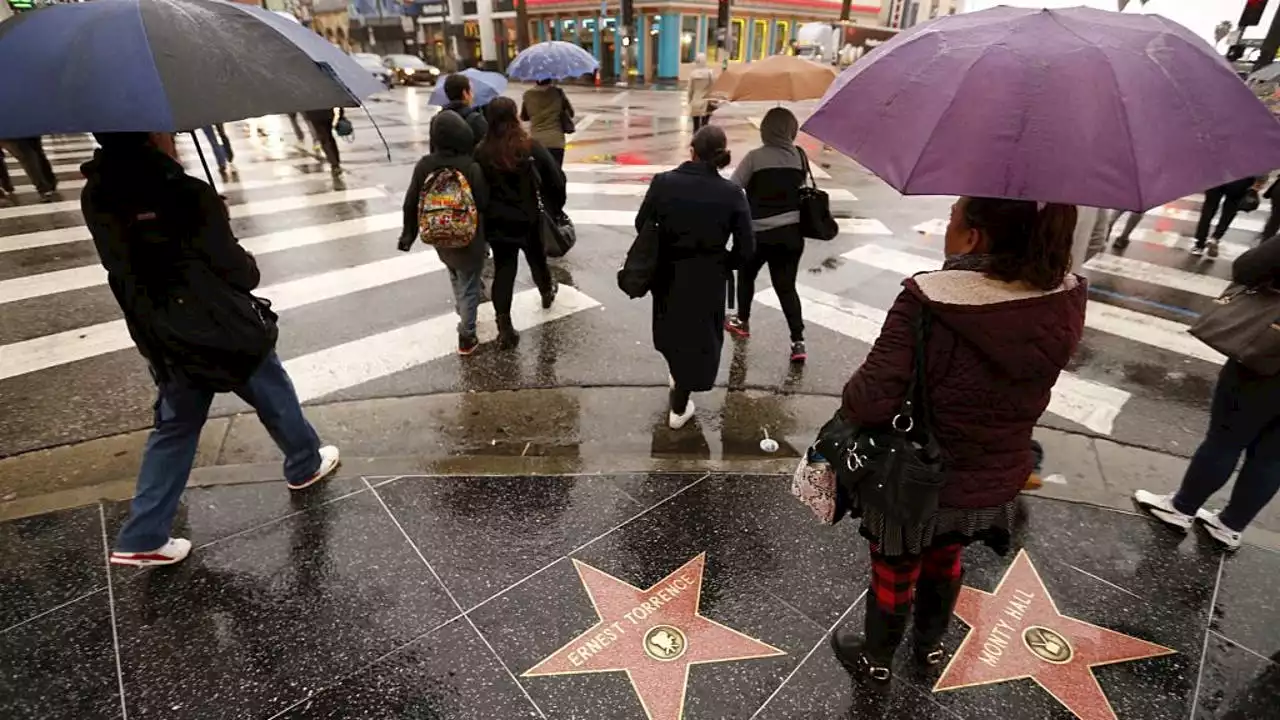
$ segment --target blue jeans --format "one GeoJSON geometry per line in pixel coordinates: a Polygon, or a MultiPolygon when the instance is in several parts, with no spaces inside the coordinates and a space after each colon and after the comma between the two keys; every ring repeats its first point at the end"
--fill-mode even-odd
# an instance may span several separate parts
{"type": "Polygon", "coordinates": [[[454,294],[456,311],[460,319],[457,327],[459,335],[473,338],[476,334],[477,314],[482,292],[482,273],[483,263],[470,270],[456,270],[452,268],[448,270],[454,294]]]}
{"type": "Polygon", "coordinates": [[[1220,374],[1211,409],[1210,426],[1205,438],[1193,457],[1172,505],[1180,512],[1192,515],[1228,481],[1243,453],[1245,459],[1227,505],[1219,515],[1222,523],[1233,530],[1242,531],[1280,490],[1280,377],[1257,376],[1234,361],[1228,361],[1220,374]]]}
{"type": "Polygon", "coordinates": [[[201,129],[206,138],[215,158],[217,166],[220,170],[225,169],[228,161],[225,150],[216,134],[213,126],[206,126],[201,129]]]}
{"type": "MultiPolygon", "coordinates": [[[[200,434],[214,396],[212,391],[193,387],[179,380],[170,380],[159,385],[155,409],[155,426],[147,441],[129,518],[118,535],[116,549],[125,552],[143,552],[159,548],[166,543],[196,455],[200,434]]],[[[254,407],[260,420],[285,456],[284,473],[287,480],[300,482],[316,474],[320,464],[318,435],[304,416],[291,381],[277,356],[273,352],[235,394],[254,407]]]]}

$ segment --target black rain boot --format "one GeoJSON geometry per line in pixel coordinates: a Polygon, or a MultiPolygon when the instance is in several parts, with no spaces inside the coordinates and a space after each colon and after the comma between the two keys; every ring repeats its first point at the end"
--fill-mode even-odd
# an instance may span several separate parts
{"type": "Polygon", "coordinates": [[[550,284],[549,288],[545,291],[540,291],[542,307],[544,309],[550,309],[554,302],[558,293],[559,285],[558,281],[553,279],[550,284]]]}
{"type": "Polygon", "coordinates": [[[860,680],[867,679],[880,683],[886,683],[892,678],[892,666],[895,653],[905,634],[910,611],[898,615],[881,612],[870,591],[865,601],[864,635],[860,636],[851,629],[841,628],[832,635],[831,643],[837,657],[854,678],[860,680]]]}
{"type": "Polygon", "coordinates": [[[949,628],[963,580],[963,572],[960,577],[948,583],[941,583],[923,578],[917,581],[914,611],[914,622],[913,645],[915,660],[921,666],[935,666],[942,663],[946,656],[943,640],[949,628]]]}
{"type": "Polygon", "coordinates": [[[518,345],[520,337],[513,325],[509,314],[507,315],[497,315],[496,320],[498,331],[498,344],[501,349],[513,349],[518,345]]]}

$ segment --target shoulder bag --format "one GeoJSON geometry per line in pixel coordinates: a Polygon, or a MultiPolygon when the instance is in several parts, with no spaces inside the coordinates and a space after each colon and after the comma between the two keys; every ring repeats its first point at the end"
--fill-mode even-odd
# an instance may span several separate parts
{"type": "Polygon", "coordinates": [[[799,191],[799,208],[801,233],[804,237],[827,241],[834,239],[839,232],[839,227],[831,213],[828,194],[817,187],[807,155],[801,147],[795,146],[801,158],[804,172],[807,177],[808,184],[801,187],[799,191]]]}
{"type": "Polygon", "coordinates": [[[563,211],[552,213],[546,207],[542,198],[542,180],[535,160],[531,157],[529,161],[532,172],[533,186],[537,209],[538,235],[547,258],[557,258],[565,256],[576,244],[576,229],[571,220],[563,211]]]}
{"type": "Polygon", "coordinates": [[[556,88],[559,93],[562,102],[558,120],[561,131],[565,134],[573,134],[576,130],[576,125],[567,96],[561,88],[556,88]]]}
{"type": "Polygon", "coordinates": [[[642,227],[626,255],[623,265],[617,272],[617,282],[620,289],[630,298],[637,299],[650,292],[659,261],[660,247],[660,227],[656,221],[651,220],[642,227]]]}
{"type": "Polygon", "coordinates": [[[1280,374],[1280,292],[1269,286],[1250,288],[1240,285],[1232,285],[1215,303],[1214,307],[1202,315],[1189,331],[1192,335],[1211,347],[1256,373],[1268,376],[1280,374]]]}
{"type": "Polygon", "coordinates": [[[891,521],[907,525],[923,523],[936,513],[943,481],[942,452],[933,432],[931,414],[926,388],[925,361],[930,313],[923,306],[915,321],[915,344],[912,375],[900,410],[888,425],[868,428],[851,426],[839,412],[821,430],[815,447],[834,467],[842,490],[856,497],[859,508],[875,508],[891,521]]]}

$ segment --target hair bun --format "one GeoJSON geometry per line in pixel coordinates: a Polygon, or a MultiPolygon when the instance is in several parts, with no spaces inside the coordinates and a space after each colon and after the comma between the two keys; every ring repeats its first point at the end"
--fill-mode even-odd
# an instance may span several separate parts
{"type": "Polygon", "coordinates": [[[729,166],[731,162],[731,152],[726,148],[722,148],[716,152],[711,162],[718,169],[723,169],[729,166]]]}

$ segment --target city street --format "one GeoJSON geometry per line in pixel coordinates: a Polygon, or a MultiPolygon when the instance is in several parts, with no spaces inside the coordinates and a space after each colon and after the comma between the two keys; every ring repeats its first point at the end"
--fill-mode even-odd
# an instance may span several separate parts
{"type": "MultiPolygon", "coordinates": [[[[459,358],[450,282],[434,250],[396,251],[404,191],[427,144],[429,88],[396,88],[349,115],[355,141],[339,141],[345,173],[335,178],[281,116],[228,125],[236,169],[218,181],[243,246],[257,256],[264,295],[280,314],[279,352],[320,435],[343,447],[343,471],[313,493],[285,496],[276,449],[244,404],[229,395],[216,399],[175,535],[191,537],[197,551],[180,567],[142,573],[103,564],[103,550],[120,526],[153,409],[154,387],[121,319],[79,211],[80,166],[94,151],[91,136],[45,138],[62,199],[42,205],[17,163],[7,158],[21,201],[0,211],[0,548],[0,716],[20,718],[617,718],[626,720],[836,718],[1262,718],[1280,695],[1275,594],[1255,580],[1280,573],[1280,508],[1263,510],[1238,554],[1224,558],[1202,534],[1179,535],[1133,512],[1132,489],[1172,490],[1204,432],[1221,357],[1185,332],[1227,286],[1231,260],[1253,245],[1269,207],[1238,216],[1216,261],[1188,255],[1201,198],[1193,196],[1150,211],[1125,251],[1106,250],[1080,269],[1092,286],[1084,340],[1036,433],[1047,449],[1045,488],[1025,500],[1014,556],[973,549],[966,557],[970,597],[945,640],[956,661],[926,677],[900,652],[894,681],[882,693],[852,684],[825,640],[834,627],[860,622],[870,559],[853,521],[823,527],[789,495],[790,472],[870,347],[904,276],[939,267],[951,197],[903,197],[854,163],[801,136],[842,228],[833,242],[809,241],[801,272],[809,362],[791,367],[786,323],[762,273],[749,341],[727,341],[719,388],[698,399],[697,421],[680,432],[666,429],[667,369],[650,342],[650,300],[629,301],[615,282],[649,178],[687,158],[691,129],[679,92],[569,87],[579,125],[567,151],[568,212],[577,226],[578,246],[551,268],[562,289],[547,311],[522,264],[512,317],[523,338],[514,352],[496,348],[491,305],[481,305],[481,350],[459,358]],[[999,664],[993,642],[1010,593],[1037,597],[1026,621],[999,664]],[[1040,632],[1068,640],[1065,660],[1034,652],[1040,632]],[[758,449],[766,436],[781,444],[774,455],[758,449]]],[[[757,145],[764,104],[718,111],[736,159],[757,145]]],[[[178,141],[188,172],[204,175],[191,137],[178,141]]]]}

